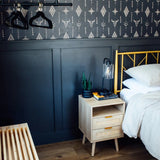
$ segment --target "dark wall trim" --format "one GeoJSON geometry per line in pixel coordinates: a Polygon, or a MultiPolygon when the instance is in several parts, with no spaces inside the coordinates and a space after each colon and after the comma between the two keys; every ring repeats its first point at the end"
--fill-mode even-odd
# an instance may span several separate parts
{"type": "MultiPolygon", "coordinates": [[[[36,144],[44,144],[58,141],[67,140],[80,137],[80,133],[78,129],[78,94],[81,94],[81,75],[84,70],[88,74],[92,72],[93,83],[95,88],[101,88],[102,72],[102,66],[103,58],[106,57],[110,58],[114,62],[114,55],[116,48],[120,51],[155,50],[160,50],[160,39],[82,39],[70,39],[68,40],[19,41],[0,42],[0,76],[1,74],[0,83],[0,106],[1,110],[0,115],[0,125],[10,124],[15,123],[28,122],[30,127],[33,138],[36,144]]],[[[113,82],[106,82],[105,86],[109,89],[113,89],[113,82]]]]}
{"type": "Polygon", "coordinates": [[[80,39],[56,40],[38,40],[20,41],[0,41],[0,51],[7,50],[9,51],[15,49],[13,50],[32,49],[48,49],[55,48],[53,49],[59,48],[63,48],[61,49],[67,48],[92,47],[113,46],[111,47],[114,49],[119,49],[119,47],[126,46],[136,46],[150,45],[150,46],[154,45],[158,45],[160,42],[160,38],[147,38],[149,39],[143,38],[139,39],[141,38],[135,39],[137,38],[131,39],[102,39],[96,38],[98,39],[80,39]],[[5,47],[8,46],[8,48],[5,47]]]}

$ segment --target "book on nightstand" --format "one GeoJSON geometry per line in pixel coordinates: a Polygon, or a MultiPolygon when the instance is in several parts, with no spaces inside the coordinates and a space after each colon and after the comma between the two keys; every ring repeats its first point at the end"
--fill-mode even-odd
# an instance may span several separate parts
{"type": "Polygon", "coordinates": [[[94,92],[92,93],[94,98],[98,100],[102,100],[113,99],[118,98],[118,95],[116,95],[113,93],[112,93],[108,95],[99,95],[99,93],[98,92],[94,92]]]}

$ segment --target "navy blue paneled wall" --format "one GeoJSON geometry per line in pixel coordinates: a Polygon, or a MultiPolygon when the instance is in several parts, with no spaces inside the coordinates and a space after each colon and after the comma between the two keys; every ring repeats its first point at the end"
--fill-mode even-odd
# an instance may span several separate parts
{"type": "MultiPolygon", "coordinates": [[[[9,16],[13,10],[13,7],[0,7],[0,40],[14,40],[47,39],[51,39],[90,38],[136,38],[159,37],[160,33],[160,0],[59,0],[59,2],[69,2],[73,3],[73,7],[57,7],[51,6],[47,7],[45,6],[43,10],[47,17],[52,20],[53,25],[53,29],[36,28],[30,26],[28,30],[24,30],[9,28],[4,25],[5,18],[9,16]]],[[[28,19],[34,15],[38,7],[31,7],[27,9],[22,8],[22,12],[24,16],[28,19]]],[[[44,2],[52,2],[52,0],[44,0],[44,2]]],[[[9,0],[3,0],[7,3],[12,2],[9,0]]],[[[36,23],[46,23],[40,20],[36,23]]],[[[36,0],[27,0],[33,3],[36,0]]],[[[26,0],[21,0],[21,2],[26,1],[26,0]]]]}

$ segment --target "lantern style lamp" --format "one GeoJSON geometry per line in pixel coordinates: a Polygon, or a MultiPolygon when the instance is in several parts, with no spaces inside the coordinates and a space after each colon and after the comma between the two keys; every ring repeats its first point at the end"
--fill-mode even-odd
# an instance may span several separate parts
{"type": "Polygon", "coordinates": [[[100,95],[104,95],[104,96],[112,94],[111,93],[109,90],[108,90],[104,88],[104,80],[107,79],[109,80],[114,78],[114,64],[111,64],[111,62],[109,58],[104,58],[103,63],[103,69],[102,84],[102,90],[100,91],[100,95]]]}

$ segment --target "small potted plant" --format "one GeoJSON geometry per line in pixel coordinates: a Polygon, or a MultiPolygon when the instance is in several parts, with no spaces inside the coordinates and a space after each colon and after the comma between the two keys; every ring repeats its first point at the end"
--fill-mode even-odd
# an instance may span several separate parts
{"type": "Polygon", "coordinates": [[[82,80],[82,89],[83,87],[82,96],[85,98],[91,98],[92,96],[92,90],[91,92],[92,87],[92,83],[90,79],[90,74],[88,79],[87,79],[84,72],[83,71],[82,80]]]}

